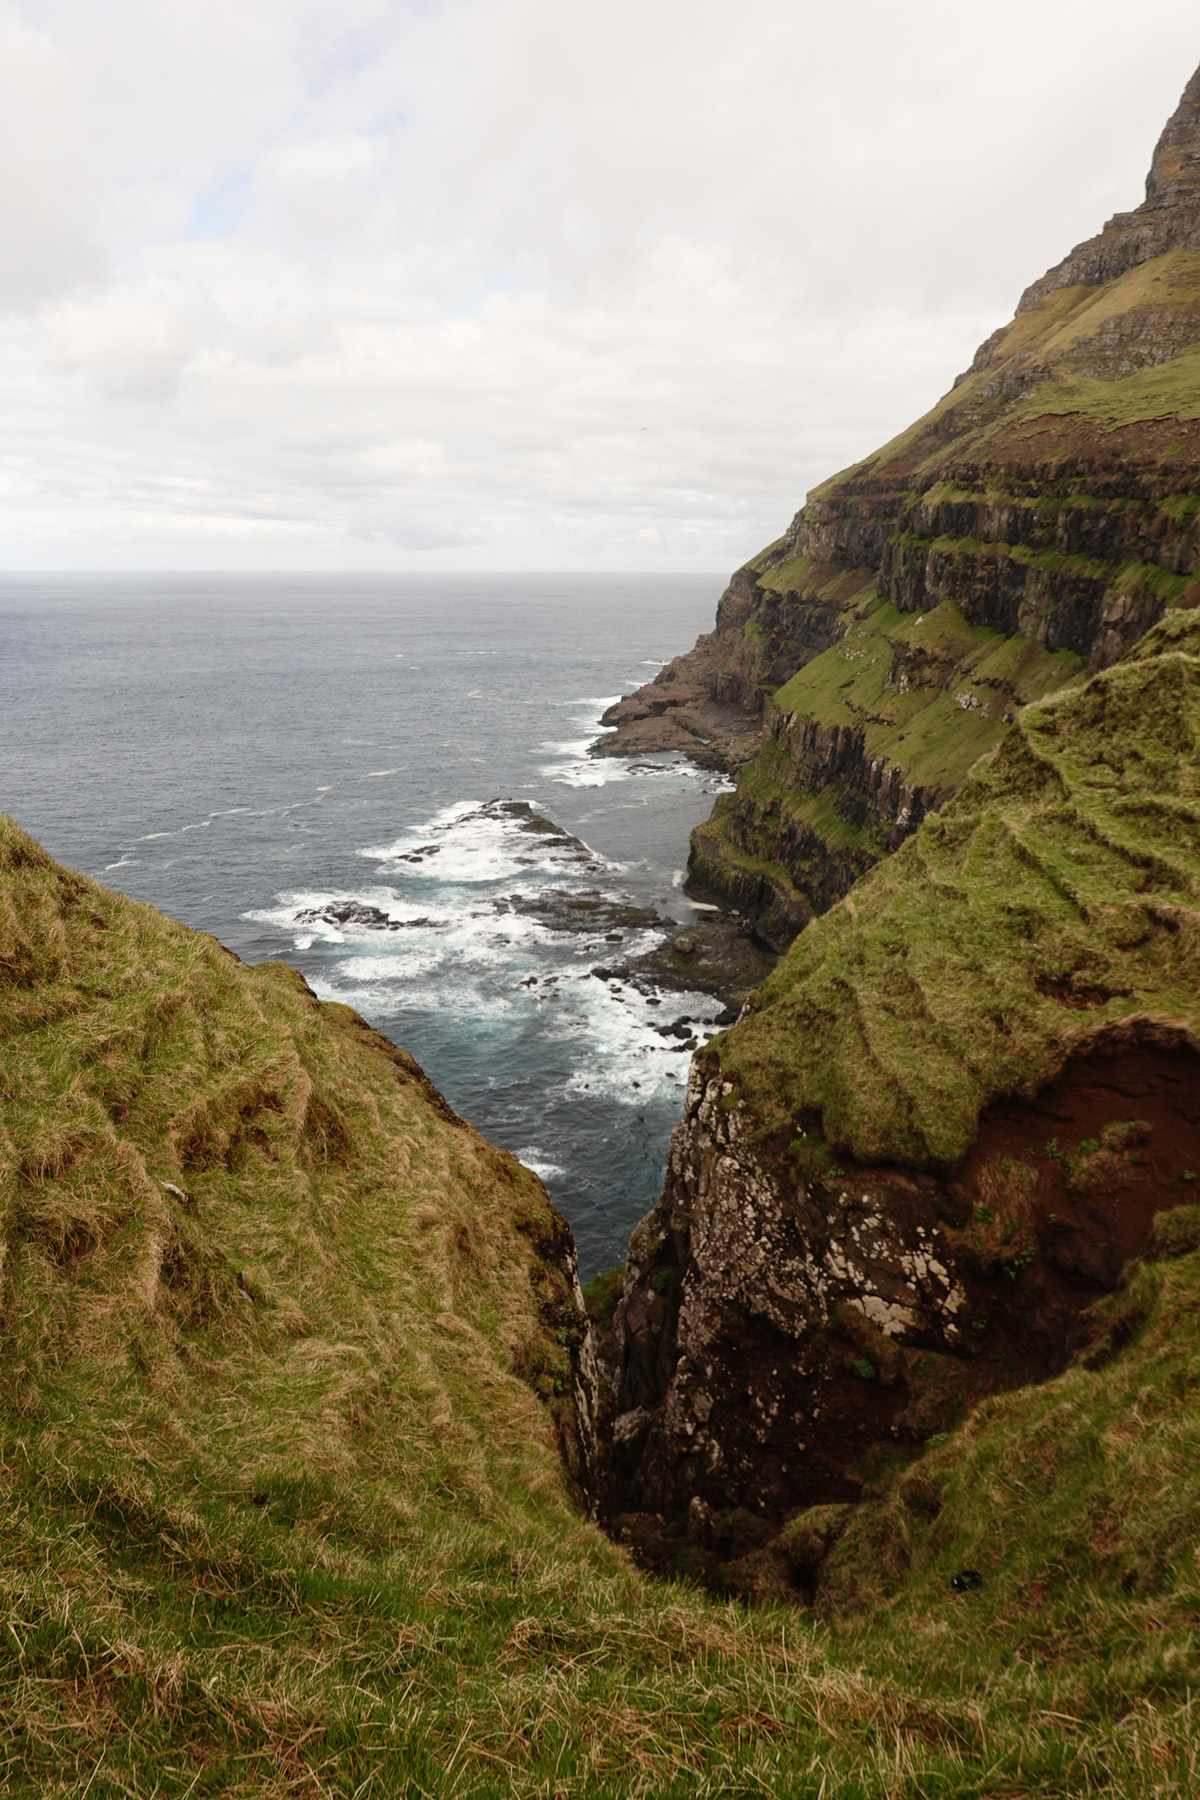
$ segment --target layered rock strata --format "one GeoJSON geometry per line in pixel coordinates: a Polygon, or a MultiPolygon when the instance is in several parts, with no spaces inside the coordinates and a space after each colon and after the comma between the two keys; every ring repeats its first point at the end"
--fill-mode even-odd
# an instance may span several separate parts
{"type": "MultiPolygon", "coordinates": [[[[982,345],[971,366],[933,410],[889,445],[812,493],[782,538],[735,576],[719,608],[715,631],[612,714],[606,754],[629,752],[638,720],[672,716],[671,691],[690,695],[677,718],[734,708],[762,730],[761,748],[746,762],[744,734],[725,766],[740,768],[737,794],[723,798],[692,841],[696,890],[738,904],[777,950],[952,794],[975,758],[1005,735],[1018,708],[1119,659],[1162,614],[1200,601],[1200,73],[1159,140],[1142,206],[1114,219],[1024,294],[1014,320],[982,345]],[[850,665],[872,649],[874,680],[850,665]],[[936,644],[913,636],[932,619],[936,644]]],[[[710,726],[707,756],[720,761],[723,742],[710,726]]]]}

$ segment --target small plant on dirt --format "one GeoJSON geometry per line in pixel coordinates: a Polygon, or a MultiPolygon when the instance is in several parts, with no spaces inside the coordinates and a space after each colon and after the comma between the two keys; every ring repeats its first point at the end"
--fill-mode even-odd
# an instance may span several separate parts
{"type": "Polygon", "coordinates": [[[874,1365],[869,1359],[860,1357],[854,1360],[851,1366],[854,1373],[861,1379],[867,1381],[874,1381],[878,1379],[878,1373],[874,1365]]]}

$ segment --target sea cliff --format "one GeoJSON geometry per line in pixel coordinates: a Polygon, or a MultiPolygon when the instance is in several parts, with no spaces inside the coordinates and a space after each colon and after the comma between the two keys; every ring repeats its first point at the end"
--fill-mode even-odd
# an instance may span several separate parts
{"type": "Polygon", "coordinates": [[[731,1029],[698,1054],[661,1201],[635,1232],[607,1355],[616,1385],[606,1503],[613,1527],[650,1565],[681,1568],[725,1590],[846,1604],[846,1568],[872,1588],[879,1570],[864,1553],[881,1493],[899,1493],[905,1470],[1009,1390],[1028,1390],[1110,1362],[1144,1317],[1113,1324],[1143,1259],[1190,1218],[1200,1162],[1200,1015],[1198,1011],[1200,578],[1200,73],[1159,141],[1143,207],[1115,219],[1034,287],[945,399],[896,441],[812,494],[782,539],[735,576],[712,635],[658,677],[664,689],[708,674],[708,705],[758,719],[761,741],[692,843],[692,883],[734,904],[784,957],[731,1029]]]}
{"type": "Polygon", "coordinates": [[[691,869],[697,891],[732,902],[778,950],[950,797],[978,756],[1001,740],[1020,708],[1118,660],[1168,610],[1193,606],[1200,593],[1200,79],[1194,77],[1157,147],[1142,207],[1114,219],[1024,294],[1014,320],[987,340],[948,395],[900,437],[812,493],[781,539],[734,576],[711,634],[606,717],[618,729],[597,748],[619,754],[653,720],[677,748],[694,747],[738,772],[738,784],[693,836],[691,869]]]}
{"type": "Polygon", "coordinates": [[[1001,747],[980,762],[952,800],[803,934],[733,1028],[698,1055],[661,1202],[634,1234],[615,1336],[622,1369],[611,1506],[636,1533],[638,1514],[656,1515],[714,1558],[730,1546],[723,1522],[741,1508],[775,1529],[804,1507],[858,1500],[886,1457],[913,1455],[988,1394],[1058,1374],[1099,1335],[1095,1308],[1149,1243],[1157,1213],[1190,1203],[1200,1162],[1200,939],[1200,624],[1175,614],[1114,668],[1023,714],[1001,747]]]}

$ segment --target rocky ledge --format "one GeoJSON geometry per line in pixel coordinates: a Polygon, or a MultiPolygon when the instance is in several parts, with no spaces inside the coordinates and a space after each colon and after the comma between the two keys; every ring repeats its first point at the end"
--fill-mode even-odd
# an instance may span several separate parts
{"type": "Polygon", "coordinates": [[[593,755],[635,757],[667,752],[682,753],[702,767],[733,773],[751,758],[761,742],[761,722],[756,713],[739,704],[718,701],[708,681],[686,678],[687,657],[680,657],[650,683],[612,705],[602,716],[601,724],[610,730],[590,747],[593,755]]]}

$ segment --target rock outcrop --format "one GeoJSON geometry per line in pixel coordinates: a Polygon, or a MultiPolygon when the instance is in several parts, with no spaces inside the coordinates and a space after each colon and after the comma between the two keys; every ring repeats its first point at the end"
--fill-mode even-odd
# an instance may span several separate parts
{"type": "Polygon", "coordinates": [[[1156,1213],[1192,1199],[1200,1158],[1200,618],[1172,613],[1127,658],[1052,701],[1023,709],[997,752],[982,759],[954,797],[798,940],[733,1029],[696,1056],[685,1119],[674,1137],[663,1198],[634,1234],[615,1332],[621,1367],[609,1503],[620,1530],[700,1575],[737,1586],[737,1564],[806,1509],[857,1501],[889,1460],[914,1454],[983,1396],[1058,1373],[1073,1354],[1098,1355],[1089,1311],[1147,1245],[1156,1213]]]}
{"type": "MultiPolygon", "coordinates": [[[[1117,660],[1165,613],[1200,601],[1200,72],[1159,141],[1142,206],[1116,218],[1025,292],[1013,322],[992,336],[938,406],[888,446],[813,492],[781,539],[733,578],[712,633],[633,699],[640,718],[650,718],[672,687],[689,690],[688,712],[735,710],[763,733],[755,756],[727,755],[740,780],[693,836],[692,874],[697,891],[735,903],[778,950],[952,795],[976,758],[1001,740],[1021,707],[1117,660]]],[[[633,748],[620,702],[605,753],[633,748]]],[[[721,743],[710,726],[708,754],[720,761],[721,743]]]]}

